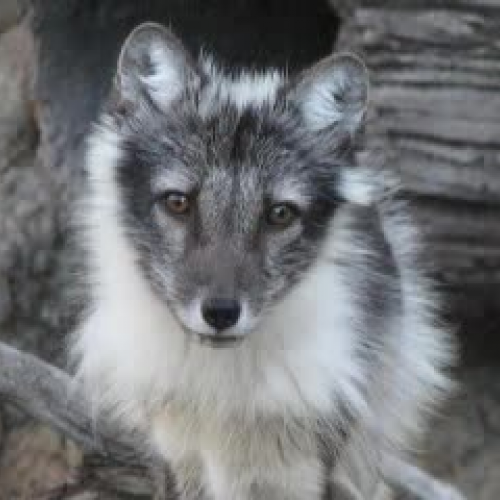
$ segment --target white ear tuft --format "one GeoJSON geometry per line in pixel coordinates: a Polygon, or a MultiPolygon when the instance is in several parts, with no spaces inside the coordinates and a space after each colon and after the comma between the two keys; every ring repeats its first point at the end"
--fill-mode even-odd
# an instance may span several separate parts
{"type": "Polygon", "coordinates": [[[143,91],[147,92],[154,101],[160,106],[165,106],[175,99],[179,97],[188,82],[197,77],[196,67],[191,57],[182,44],[172,32],[159,24],[151,23],[144,23],[133,30],[123,44],[119,58],[116,82],[117,89],[123,101],[137,101],[143,91]]]}
{"type": "Polygon", "coordinates": [[[374,177],[373,172],[361,167],[356,168],[347,168],[343,170],[340,179],[339,190],[345,200],[355,204],[366,206],[372,204],[375,198],[377,185],[374,181],[374,177]]]}
{"type": "Polygon", "coordinates": [[[351,54],[340,54],[324,59],[303,74],[294,89],[294,95],[300,106],[306,125],[314,131],[320,131],[336,125],[344,127],[346,131],[353,133],[359,128],[362,122],[368,101],[368,72],[365,65],[358,57],[351,54]]]}
{"type": "Polygon", "coordinates": [[[385,198],[393,196],[401,190],[400,180],[391,171],[386,169],[382,165],[377,165],[376,160],[370,165],[359,165],[355,167],[347,166],[341,172],[338,188],[341,195],[344,200],[355,204],[367,206],[377,203],[385,198]]]}

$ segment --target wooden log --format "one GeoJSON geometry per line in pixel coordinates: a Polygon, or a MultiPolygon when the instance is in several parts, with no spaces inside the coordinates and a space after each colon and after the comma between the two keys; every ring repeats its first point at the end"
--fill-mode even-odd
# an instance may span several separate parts
{"type": "MultiPolygon", "coordinates": [[[[164,491],[164,497],[173,487],[173,482],[169,478],[164,465],[160,466],[152,456],[141,446],[142,440],[138,434],[122,429],[118,426],[101,418],[95,420],[88,401],[67,373],[33,356],[8,346],[0,342],[0,400],[14,405],[37,420],[54,428],[79,445],[87,454],[79,479],[64,495],[69,497],[69,492],[85,491],[112,492],[119,494],[121,498],[151,498],[166,481],[167,487],[164,491]],[[158,469],[167,475],[158,476],[158,469]]],[[[47,496],[47,498],[62,498],[63,491],[59,490],[47,496]]]]}

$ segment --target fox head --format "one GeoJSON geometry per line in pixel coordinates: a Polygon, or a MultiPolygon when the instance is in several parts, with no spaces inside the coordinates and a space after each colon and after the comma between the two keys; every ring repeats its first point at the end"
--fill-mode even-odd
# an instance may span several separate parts
{"type": "Polygon", "coordinates": [[[346,202],[363,202],[366,193],[353,159],[354,142],[365,113],[368,94],[367,70],[358,58],[347,54],[328,57],[300,74],[289,77],[273,70],[263,73],[223,71],[206,55],[195,60],[169,30],[155,24],[145,24],[132,31],[121,49],[111,100],[92,138],[89,172],[95,203],[111,204],[105,185],[113,185],[113,211],[127,243],[133,250],[141,278],[172,314],[185,332],[210,346],[232,345],[243,340],[301,279],[317,259],[339,205],[346,202]]]}

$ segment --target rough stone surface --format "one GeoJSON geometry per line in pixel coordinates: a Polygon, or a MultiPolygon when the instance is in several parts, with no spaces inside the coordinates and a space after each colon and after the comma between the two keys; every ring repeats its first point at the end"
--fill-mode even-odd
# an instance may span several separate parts
{"type": "Polygon", "coordinates": [[[57,251],[61,245],[61,226],[60,221],[62,193],[67,191],[66,178],[62,178],[39,159],[40,134],[38,128],[38,105],[33,95],[34,56],[35,52],[31,31],[23,24],[6,32],[0,37],[0,152],[0,339],[10,342],[21,348],[40,354],[45,357],[56,358],[62,346],[60,338],[50,334],[63,330],[61,322],[66,308],[61,306],[60,296],[65,294],[61,278],[64,268],[64,255],[57,251]]]}
{"type": "Polygon", "coordinates": [[[0,324],[5,323],[10,316],[12,309],[12,302],[10,290],[6,279],[0,277],[0,324]]]}
{"type": "Polygon", "coordinates": [[[16,27],[0,36],[0,92],[2,96],[0,111],[0,150],[3,154],[0,158],[0,173],[9,168],[24,151],[32,149],[35,138],[35,133],[32,104],[29,99],[32,85],[33,48],[28,31],[22,27],[16,27]]]}
{"type": "Polygon", "coordinates": [[[36,498],[43,493],[72,481],[81,462],[81,456],[73,445],[50,429],[40,425],[27,425],[12,431],[5,440],[3,452],[0,458],[0,490],[2,499],[26,500],[36,498]]]}
{"type": "Polygon", "coordinates": [[[22,7],[19,0],[1,0],[0,5],[0,33],[14,26],[19,19],[22,9],[22,7]]]}
{"type": "Polygon", "coordinates": [[[496,500],[500,498],[500,367],[490,367],[464,371],[462,375],[462,387],[457,396],[434,425],[425,446],[427,452],[422,456],[423,462],[429,470],[459,486],[469,500],[496,500]]]}

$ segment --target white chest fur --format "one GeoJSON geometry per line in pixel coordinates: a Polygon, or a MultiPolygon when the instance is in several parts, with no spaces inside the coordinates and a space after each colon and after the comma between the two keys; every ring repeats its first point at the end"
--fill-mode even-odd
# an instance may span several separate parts
{"type": "MultiPolygon", "coordinates": [[[[421,314],[420,295],[413,301],[410,287],[406,304],[407,318],[400,318],[398,335],[391,337],[394,344],[381,358],[384,367],[376,403],[365,401],[365,390],[374,380],[366,375],[368,367],[360,354],[360,331],[355,327],[357,314],[350,288],[331,261],[331,255],[348,257],[358,249],[349,246],[337,248],[334,240],[326,246],[324,255],[301,283],[239,348],[227,350],[210,350],[188,340],[164,304],[160,302],[140,275],[133,253],[115,224],[101,213],[100,227],[105,233],[106,245],[95,245],[97,307],[87,319],[77,337],[74,352],[79,360],[79,374],[95,403],[115,410],[123,423],[150,431],[153,442],[169,460],[179,463],[189,484],[191,475],[209,485],[216,500],[247,500],[259,496],[259,490],[252,496],[249,491],[256,487],[286,489],[288,499],[316,498],[321,482],[321,467],[315,453],[315,443],[306,423],[324,415],[334,419],[341,402],[347,402],[351,411],[364,418],[368,427],[383,424],[378,433],[381,439],[387,437],[399,445],[407,426],[418,426],[420,410],[435,398],[437,390],[447,386],[447,380],[441,376],[440,367],[449,360],[440,336],[421,314]]],[[[342,219],[338,213],[336,230],[338,236],[342,219]]]]}
{"type": "Polygon", "coordinates": [[[194,498],[201,486],[205,492],[210,492],[216,500],[231,499],[251,499],[260,492],[265,492],[265,498],[269,498],[270,492],[276,491],[277,498],[315,499],[320,497],[323,484],[323,467],[318,457],[316,442],[313,430],[296,422],[275,418],[259,418],[250,423],[236,417],[221,421],[214,420],[212,415],[199,415],[191,408],[184,408],[173,401],[153,419],[153,442],[175,469],[178,489],[184,494],[183,498],[194,498]]]}

